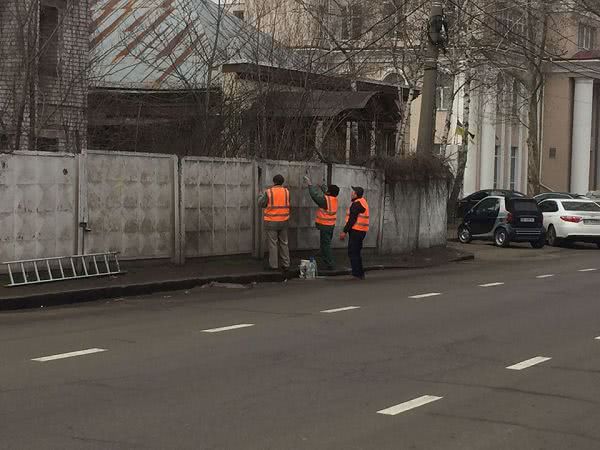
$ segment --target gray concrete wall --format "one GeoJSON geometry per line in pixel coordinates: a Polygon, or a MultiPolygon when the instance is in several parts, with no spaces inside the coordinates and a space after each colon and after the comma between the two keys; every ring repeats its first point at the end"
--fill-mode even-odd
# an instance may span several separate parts
{"type": "Polygon", "coordinates": [[[428,248],[445,245],[447,238],[447,222],[446,209],[448,190],[446,180],[430,180],[426,182],[412,181],[405,181],[386,185],[385,202],[382,231],[379,248],[381,254],[391,254],[407,252],[420,248],[428,248]]]}
{"type": "MultiPolygon", "coordinates": [[[[291,195],[290,250],[316,250],[319,246],[319,235],[314,224],[316,208],[302,179],[307,173],[316,184],[326,181],[327,168],[325,164],[212,158],[178,158],[172,155],[94,151],[79,155],[29,152],[0,155],[0,261],[6,261],[118,250],[125,259],[165,258],[181,263],[184,258],[239,254],[262,254],[265,250],[262,211],[256,204],[257,194],[271,185],[272,177],[279,172],[284,176],[291,195]],[[78,223],[85,223],[90,230],[85,233],[78,223]]],[[[383,175],[372,170],[354,166],[334,165],[331,178],[341,189],[336,233],[342,229],[349,204],[351,185],[362,185],[371,210],[370,230],[366,243],[366,247],[378,247],[382,253],[397,253],[446,244],[446,182],[434,180],[427,183],[405,182],[384,187],[383,175]]],[[[335,239],[335,247],[347,245],[335,239]]]]}
{"type": "Polygon", "coordinates": [[[176,216],[177,206],[176,195],[177,157],[171,155],[94,151],[90,151],[83,155],[85,171],[82,200],[87,206],[87,222],[91,231],[85,235],[85,253],[91,253],[109,251],[118,251],[125,259],[168,258],[176,259],[178,250],[176,243],[176,216]]]}
{"type": "Polygon", "coordinates": [[[181,160],[181,201],[183,253],[184,257],[194,257],[252,253],[254,237],[254,176],[255,164],[251,160],[193,157],[186,157],[181,160]]]}
{"type": "Polygon", "coordinates": [[[27,259],[35,257],[49,257],[76,253],[77,229],[76,225],[77,193],[77,159],[74,155],[51,153],[17,152],[12,154],[0,154],[0,261],[7,261],[27,259]]]}

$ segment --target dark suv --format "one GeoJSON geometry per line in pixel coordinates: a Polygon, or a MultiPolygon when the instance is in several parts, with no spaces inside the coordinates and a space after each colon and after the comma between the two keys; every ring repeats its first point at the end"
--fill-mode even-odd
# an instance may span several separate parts
{"type": "Polygon", "coordinates": [[[529,242],[535,248],[542,248],[545,244],[546,238],[542,213],[536,201],[530,198],[520,197],[491,196],[482,200],[468,212],[458,230],[459,241],[466,244],[474,239],[491,240],[498,246],[505,247],[509,246],[511,242],[529,242]]]}

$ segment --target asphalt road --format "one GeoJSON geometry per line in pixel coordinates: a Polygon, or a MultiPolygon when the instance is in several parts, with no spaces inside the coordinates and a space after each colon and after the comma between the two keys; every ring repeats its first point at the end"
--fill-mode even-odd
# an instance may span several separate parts
{"type": "MultiPolygon", "coordinates": [[[[261,285],[246,289],[211,288],[62,308],[0,314],[0,448],[5,449],[565,449],[600,449],[600,338],[600,250],[564,250],[527,258],[536,251],[522,248],[513,259],[485,259],[426,270],[374,272],[365,282],[336,279],[261,285]],[[63,355],[84,350],[87,354],[63,355]]],[[[486,255],[504,250],[485,247],[486,255]]]]}

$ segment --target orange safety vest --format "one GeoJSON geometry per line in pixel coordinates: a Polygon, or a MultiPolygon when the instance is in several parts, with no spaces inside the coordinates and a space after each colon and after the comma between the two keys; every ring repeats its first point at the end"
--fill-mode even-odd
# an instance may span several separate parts
{"type": "MultiPolygon", "coordinates": [[[[368,232],[369,228],[369,207],[367,202],[364,198],[360,198],[355,200],[355,202],[359,202],[365,210],[363,213],[359,214],[356,222],[351,230],[368,232]]],[[[350,215],[350,206],[346,216],[346,223],[348,222],[350,215]]]]}
{"type": "Polygon", "coordinates": [[[325,195],[327,205],[327,209],[320,208],[318,209],[315,222],[320,225],[327,226],[335,226],[337,217],[338,201],[337,197],[325,195]]]}
{"type": "Polygon", "coordinates": [[[289,191],[287,188],[280,186],[274,186],[266,190],[268,201],[267,207],[264,210],[264,221],[271,222],[281,222],[288,221],[290,217],[290,196],[289,191]]]}

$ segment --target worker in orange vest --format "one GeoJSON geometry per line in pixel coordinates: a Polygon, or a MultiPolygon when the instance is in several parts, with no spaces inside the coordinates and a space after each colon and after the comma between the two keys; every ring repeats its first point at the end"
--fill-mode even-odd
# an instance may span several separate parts
{"type": "Polygon", "coordinates": [[[263,218],[267,237],[269,252],[269,267],[274,270],[281,269],[286,272],[290,267],[290,261],[288,241],[288,230],[290,215],[290,194],[288,189],[283,186],[284,181],[284,177],[278,174],[274,176],[273,181],[274,185],[259,196],[258,203],[261,208],[264,208],[263,218]]]}
{"type": "Polygon", "coordinates": [[[348,253],[350,260],[354,279],[361,280],[365,279],[365,274],[363,266],[361,253],[364,240],[369,229],[369,207],[364,195],[364,189],[361,187],[352,187],[352,194],[351,198],[352,202],[348,210],[346,217],[346,224],[344,229],[340,236],[340,240],[344,241],[347,235],[349,237],[348,244],[348,253]]]}
{"type": "Polygon", "coordinates": [[[339,187],[335,185],[323,186],[313,185],[311,179],[305,175],[305,181],[308,186],[310,195],[312,199],[319,207],[315,220],[315,225],[320,233],[320,254],[326,270],[334,270],[335,264],[332,252],[331,245],[337,218],[339,187]]]}

